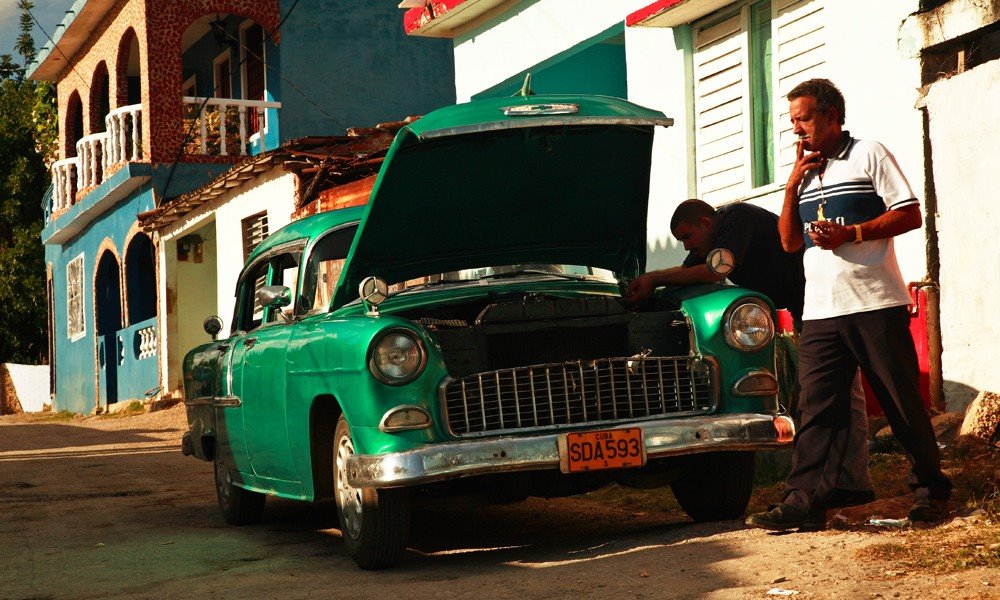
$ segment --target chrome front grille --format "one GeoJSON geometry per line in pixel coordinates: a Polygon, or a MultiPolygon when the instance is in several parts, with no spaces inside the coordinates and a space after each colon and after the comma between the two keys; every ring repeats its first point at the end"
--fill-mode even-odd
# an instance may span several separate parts
{"type": "Polygon", "coordinates": [[[493,434],[569,425],[620,421],[670,415],[699,414],[711,409],[715,398],[712,370],[706,361],[685,357],[619,357],[536,365],[478,373],[460,379],[448,380],[443,387],[443,396],[450,430],[457,436],[493,434]]]}

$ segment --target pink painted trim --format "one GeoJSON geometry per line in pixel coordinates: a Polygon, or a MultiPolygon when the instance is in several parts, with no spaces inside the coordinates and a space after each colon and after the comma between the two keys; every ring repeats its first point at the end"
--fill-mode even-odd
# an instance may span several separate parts
{"type": "Polygon", "coordinates": [[[427,8],[414,8],[410,9],[404,13],[403,20],[403,24],[405,33],[410,34],[431,22],[432,18],[439,18],[443,17],[446,13],[458,6],[466,2],[468,0],[436,0],[431,3],[431,8],[433,11],[433,17],[427,8]]]}
{"type": "Polygon", "coordinates": [[[641,25],[647,20],[660,15],[687,1],[688,0],[658,0],[645,7],[634,12],[626,17],[626,26],[634,26],[641,25]]]}

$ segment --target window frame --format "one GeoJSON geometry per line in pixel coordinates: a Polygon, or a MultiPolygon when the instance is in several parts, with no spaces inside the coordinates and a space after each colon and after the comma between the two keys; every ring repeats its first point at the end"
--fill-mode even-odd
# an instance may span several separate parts
{"type": "Polygon", "coordinates": [[[283,260],[285,256],[293,256],[298,262],[295,289],[291,289],[292,297],[296,299],[298,290],[302,284],[303,251],[307,243],[307,239],[298,239],[274,247],[257,257],[243,269],[238,279],[236,287],[236,298],[230,336],[252,332],[260,327],[284,323],[279,319],[272,319],[272,309],[264,307],[260,322],[252,327],[248,327],[253,321],[256,292],[256,277],[250,277],[257,274],[261,267],[266,266],[264,286],[275,285],[276,276],[284,271],[278,268],[278,261],[283,260]]]}
{"type": "Polygon", "coordinates": [[[226,48],[213,59],[213,85],[211,97],[218,98],[233,98],[232,71],[232,54],[230,49],[226,48]],[[219,86],[220,82],[220,65],[225,62],[229,64],[228,71],[225,75],[228,85],[228,95],[224,96],[220,94],[219,86]]]}
{"type": "Polygon", "coordinates": [[[778,60],[780,16],[789,8],[779,0],[739,0],[711,14],[691,22],[692,32],[692,56],[695,72],[693,80],[692,121],[695,125],[695,184],[698,197],[710,196],[709,203],[719,204],[767,194],[776,190],[783,171],[780,152],[781,130],[779,122],[780,78],[778,60]],[[705,163],[713,158],[702,155],[700,114],[707,108],[701,97],[701,87],[698,76],[699,53],[710,49],[719,40],[728,40],[738,35],[739,73],[739,107],[742,126],[739,136],[739,156],[740,166],[736,168],[743,178],[740,183],[706,191],[702,180],[705,163]],[[699,34],[732,19],[738,19],[739,25],[735,32],[708,42],[703,46],[699,46],[699,34]],[[765,25],[760,10],[766,4],[766,36],[761,36],[757,25],[765,25]],[[766,68],[767,82],[760,81],[760,72],[766,68]]]}
{"type": "MultiPolygon", "coordinates": [[[[299,286],[300,290],[304,290],[308,274],[308,269],[317,247],[331,236],[342,232],[346,229],[354,229],[352,240],[348,245],[343,259],[344,268],[360,226],[360,221],[352,221],[331,228],[316,238],[303,255],[300,265],[299,286]]],[[[328,312],[331,307],[332,299],[336,297],[337,290],[341,284],[340,280],[343,274],[343,266],[337,280],[333,287],[329,302],[325,306],[313,307],[308,310],[301,310],[301,301],[297,293],[293,296],[296,300],[296,315],[305,317],[328,312]]]]}

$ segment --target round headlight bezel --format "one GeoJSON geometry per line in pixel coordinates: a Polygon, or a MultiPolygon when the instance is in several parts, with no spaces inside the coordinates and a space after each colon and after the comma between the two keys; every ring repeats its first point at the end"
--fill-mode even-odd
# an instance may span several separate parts
{"type": "Polygon", "coordinates": [[[761,350],[772,341],[775,331],[775,325],[771,307],[761,298],[746,298],[729,306],[723,317],[724,329],[724,337],[729,347],[742,352],[753,352],[761,350]],[[739,324],[738,320],[746,321],[746,311],[760,310],[766,318],[768,332],[763,339],[755,344],[742,344],[736,332],[739,324]]]}
{"type": "Polygon", "coordinates": [[[414,332],[406,328],[393,328],[380,333],[371,343],[368,354],[368,364],[370,372],[379,381],[387,385],[396,386],[408,384],[420,376],[423,372],[427,363],[427,354],[425,346],[419,336],[414,332]],[[396,377],[383,371],[379,364],[379,347],[388,339],[396,336],[403,336],[413,343],[419,354],[417,365],[413,370],[402,377],[396,377]]]}

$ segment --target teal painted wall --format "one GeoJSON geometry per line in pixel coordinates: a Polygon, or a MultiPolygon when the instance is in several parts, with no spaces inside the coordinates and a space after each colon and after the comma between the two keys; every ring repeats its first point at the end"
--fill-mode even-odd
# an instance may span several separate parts
{"type": "Polygon", "coordinates": [[[624,98],[628,97],[625,48],[623,36],[616,36],[610,40],[593,44],[568,56],[563,54],[526,70],[494,87],[474,95],[474,99],[512,96],[520,90],[526,73],[531,72],[531,89],[538,94],[597,94],[624,98]]]}
{"type": "MultiPolygon", "coordinates": [[[[45,245],[46,262],[52,265],[55,326],[55,409],[87,414],[95,408],[98,395],[96,382],[99,376],[95,319],[95,274],[100,256],[98,252],[105,237],[111,240],[118,255],[120,274],[125,272],[123,265],[127,259],[126,237],[138,214],[154,207],[154,187],[161,197],[166,188],[172,197],[197,188],[227,169],[226,165],[179,164],[171,178],[169,165],[153,166],[151,180],[90,223],[73,239],[62,245],[45,245]],[[67,263],[83,252],[84,257],[83,292],[85,336],[72,342],[67,333],[67,263]]],[[[119,401],[144,398],[145,393],[158,385],[158,355],[140,360],[136,357],[136,330],[156,324],[156,318],[130,324],[127,312],[122,312],[122,332],[124,360],[117,370],[117,383],[113,394],[119,401]]],[[[116,341],[108,340],[108,361],[117,353],[116,341]]],[[[79,206],[87,206],[93,194],[106,194],[107,190],[100,188],[80,202],[79,206]]],[[[124,293],[130,282],[123,280],[120,286],[124,293]]],[[[109,390],[105,388],[100,395],[107,399],[109,390]]]]}
{"type": "MultiPolygon", "coordinates": [[[[280,80],[269,70],[267,86],[283,104],[280,113],[281,140],[286,140],[311,135],[341,135],[347,127],[364,127],[426,113],[433,109],[455,102],[453,47],[451,41],[405,36],[402,25],[402,11],[396,7],[397,2],[345,2],[341,0],[301,0],[282,29],[279,63],[282,74],[287,80],[280,80]]],[[[281,13],[284,18],[294,0],[281,0],[281,13]]]]}

